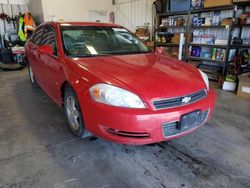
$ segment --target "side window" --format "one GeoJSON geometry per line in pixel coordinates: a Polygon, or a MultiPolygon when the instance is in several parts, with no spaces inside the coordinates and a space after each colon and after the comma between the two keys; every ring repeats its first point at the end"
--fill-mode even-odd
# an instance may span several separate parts
{"type": "Polygon", "coordinates": [[[31,40],[37,45],[40,45],[41,43],[43,32],[44,28],[42,27],[40,28],[38,28],[34,34],[31,40]]]}
{"type": "Polygon", "coordinates": [[[54,55],[56,56],[58,55],[57,50],[56,37],[54,28],[50,26],[46,27],[43,31],[43,34],[41,42],[41,45],[48,45],[52,46],[52,47],[54,50],[54,55]]]}

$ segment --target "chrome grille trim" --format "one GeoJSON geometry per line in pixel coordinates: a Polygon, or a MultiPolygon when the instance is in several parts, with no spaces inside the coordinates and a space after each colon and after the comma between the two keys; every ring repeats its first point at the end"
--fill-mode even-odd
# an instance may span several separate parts
{"type": "Polygon", "coordinates": [[[192,94],[187,95],[179,97],[166,99],[153,101],[153,105],[156,110],[157,108],[157,110],[170,108],[177,107],[190,104],[198,101],[206,97],[207,95],[207,93],[206,89],[202,89],[204,90],[201,90],[192,94]],[[181,101],[185,98],[191,98],[189,102],[185,103],[184,103],[181,101]]]}
{"type": "Polygon", "coordinates": [[[183,130],[179,130],[177,127],[180,122],[178,121],[166,123],[162,125],[163,136],[166,138],[167,137],[176,136],[180,134],[184,133],[198,127],[202,125],[207,121],[210,111],[210,109],[207,110],[202,112],[202,116],[199,123],[195,125],[189,127],[183,130]]]}

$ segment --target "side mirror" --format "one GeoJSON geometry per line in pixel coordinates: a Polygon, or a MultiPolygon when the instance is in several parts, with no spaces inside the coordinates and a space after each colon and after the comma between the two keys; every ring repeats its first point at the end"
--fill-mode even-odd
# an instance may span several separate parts
{"type": "Polygon", "coordinates": [[[39,51],[42,53],[49,55],[53,55],[54,51],[52,47],[49,45],[43,45],[39,47],[39,51]]]}

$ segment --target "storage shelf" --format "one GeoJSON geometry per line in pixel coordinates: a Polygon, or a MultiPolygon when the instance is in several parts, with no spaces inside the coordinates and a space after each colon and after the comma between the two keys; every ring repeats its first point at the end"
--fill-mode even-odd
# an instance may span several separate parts
{"type": "Polygon", "coordinates": [[[163,29],[174,28],[184,28],[188,26],[160,26],[159,29],[163,29]]]}
{"type": "MultiPolygon", "coordinates": [[[[184,58],[187,62],[193,60],[193,61],[202,62],[208,64],[203,61],[207,61],[209,65],[210,64],[221,67],[221,70],[217,73],[222,76],[225,76],[227,68],[226,68],[229,59],[230,49],[236,49],[236,53],[238,53],[239,49],[243,49],[245,48],[250,49],[250,45],[230,45],[233,37],[234,28],[240,30],[239,35],[241,38],[242,30],[249,27],[250,29],[250,24],[237,24],[233,22],[228,25],[220,25],[216,26],[212,25],[204,25],[197,27],[190,24],[183,26],[169,26],[159,27],[160,21],[157,26],[158,31],[164,32],[169,31],[168,28],[182,28],[184,34],[185,32],[184,58]],[[224,31],[228,33],[227,38],[228,39],[227,44],[209,44],[193,43],[192,35],[194,31],[199,29],[205,33],[207,33],[208,29],[211,29],[211,31],[224,31]],[[186,54],[185,52],[189,50],[191,46],[195,46],[206,47],[210,49],[214,48],[225,49],[225,60],[213,60],[210,58],[194,57],[186,54]]],[[[212,13],[216,11],[228,11],[232,12],[232,20],[236,20],[238,15],[237,12],[237,5],[239,9],[245,9],[245,6],[250,6],[250,1],[243,3],[232,3],[231,5],[215,7],[205,8],[197,10],[191,10],[180,12],[174,12],[161,14],[157,14],[159,21],[164,18],[171,16],[175,16],[182,15],[187,19],[188,23],[192,23],[192,17],[196,15],[200,17],[202,13],[212,13]]],[[[154,46],[165,46],[174,47],[174,46],[178,47],[178,44],[168,43],[159,43],[154,46]]]]}
{"type": "Polygon", "coordinates": [[[231,48],[250,48],[250,45],[231,45],[231,48]]]}
{"type": "Polygon", "coordinates": [[[236,5],[241,6],[250,6],[250,2],[234,2],[236,5]]]}
{"type": "MultiPolygon", "coordinates": [[[[212,25],[210,26],[200,26],[198,27],[192,26],[192,29],[201,29],[214,28],[218,29],[218,28],[222,29],[226,29],[228,27],[223,25],[216,26],[212,25]]],[[[229,25],[228,26],[229,28],[229,25]]]]}
{"type": "Polygon", "coordinates": [[[160,43],[158,42],[157,41],[156,46],[164,46],[175,47],[179,47],[179,44],[171,43],[160,43]]]}
{"type": "Polygon", "coordinates": [[[196,10],[191,10],[190,13],[193,14],[201,13],[206,12],[218,11],[225,10],[233,10],[234,6],[232,5],[228,5],[230,6],[223,6],[215,7],[207,8],[196,10]]]}
{"type": "Polygon", "coordinates": [[[250,27],[250,24],[235,24],[234,27],[241,27],[239,28],[246,27],[250,27]]]}
{"type": "Polygon", "coordinates": [[[197,60],[208,61],[220,63],[224,63],[224,61],[220,60],[214,60],[206,58],[196,57],[190,56],[186,59],[191,60],[197,60]]]}
{"type": "Polygon", "coordinates": [[[227,45],[222,45],[212,44],[208,44],[194,43],[190,43],[191,46],[201,46],[215,48],[227,48],[227,45]]]}
{"type": "Polygon", "coordinates": [[[190,12],[191,14],[195,14],[205,12],[217,11],[226,10],[231,10],[235,7],[232,5],[228,5],[230,6],[225,6],[215,7],[207,8],[196,10],[185,11],[179,12],[172,12],[159,14],[157,15],[161,17],[168,16],[183,15],[185,15],[189,13],[190,12]]]}
{"type": "Polygon", "coordinates": [[[162,17],[167,16],[171,16],[180,15],[184,15],[188,14],[188,11],[184,11],[180,12],[166,13],[158,14],[158,16],[162,17]]]}

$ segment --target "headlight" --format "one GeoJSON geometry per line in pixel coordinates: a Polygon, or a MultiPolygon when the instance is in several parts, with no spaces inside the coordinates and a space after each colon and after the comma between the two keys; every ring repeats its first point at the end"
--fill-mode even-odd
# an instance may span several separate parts
{"type": "Polygon", "coordinates": [[[202,77],[207,87],[207,90],[209,90],[209,81],[208,77],[205,73],[200,70],[199,70],[202,77]]]}
{"type": "Polygon", "coordinates": [[[98,102],[114,106],[124,107],[131,108],[146,108],[144,104],[139,97],[135,94],[123,89],[113,86],[106,84],[96,84],[89,89],[92,99],[98,102]]]}

